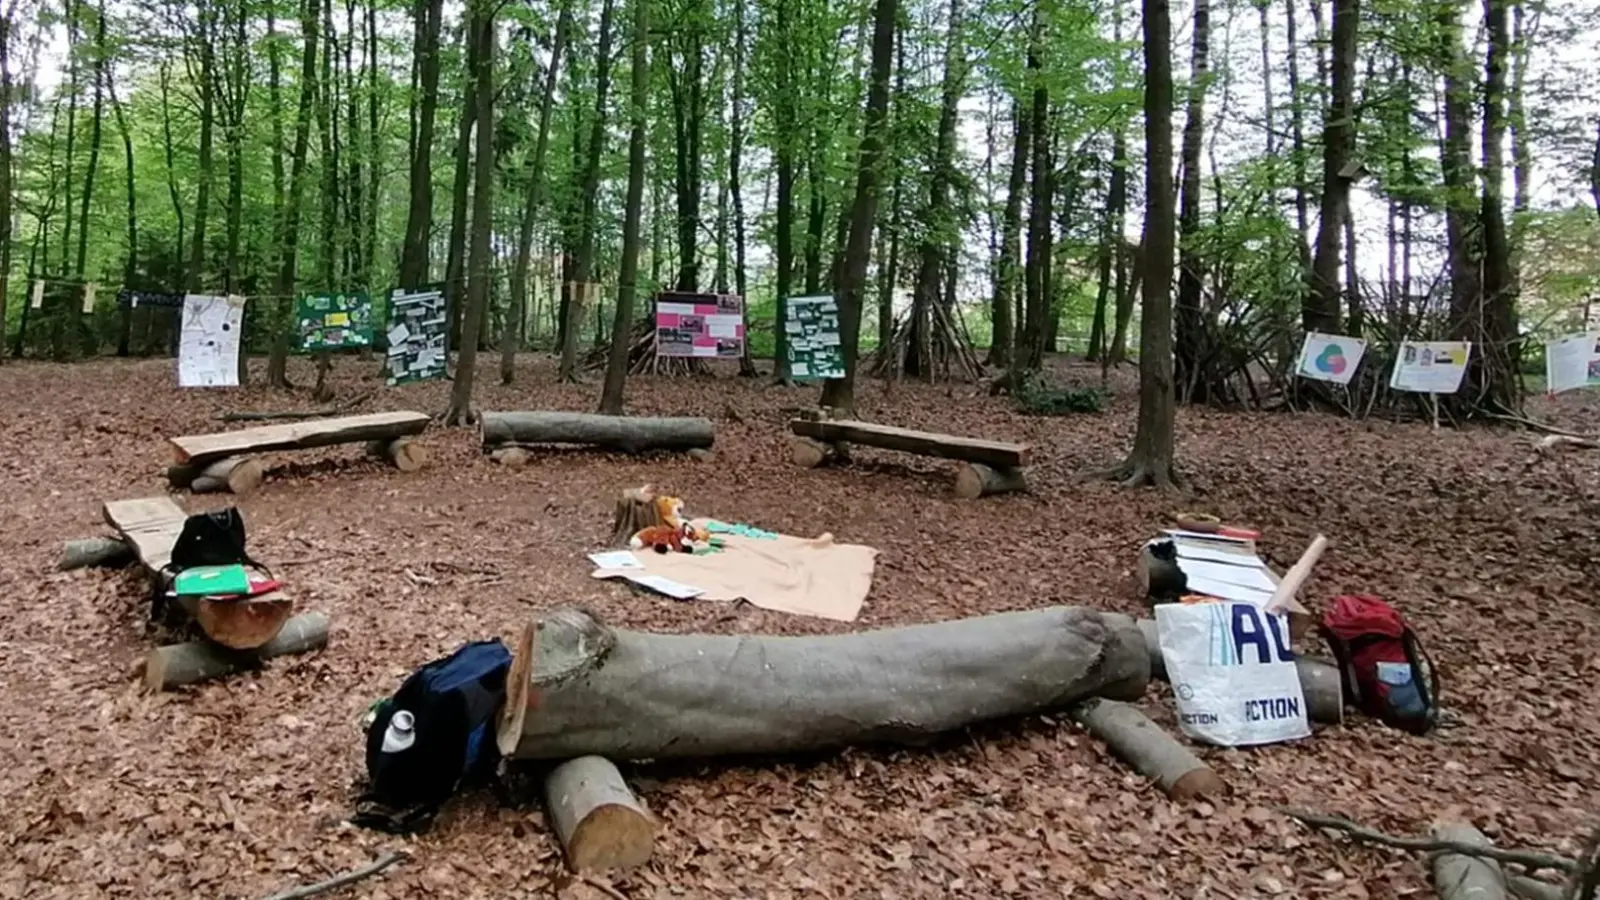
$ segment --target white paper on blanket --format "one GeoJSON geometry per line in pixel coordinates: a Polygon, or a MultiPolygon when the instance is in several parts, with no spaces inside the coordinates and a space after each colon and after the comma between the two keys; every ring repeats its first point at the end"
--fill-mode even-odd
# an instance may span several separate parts
{"type": "Polygon", "coordinates": [[[1545,343],[1547,379],[1547,391],[1552,394],[1580,388],[1600,386],[1600,332],[1571,334],[1545,343]]]}
{"type": "Polygon", "coordinates": [[[645,587],[675,599],[692,599],[704,593],[703,589],[680,583],[659,575],[649,574],[625,574],[621,576],[631,582],[645,587]]]}
{"type": "Polygon", "coordinates": [[[184,296],[179,347],[179,386],[184,387],[238,387],[238,359],[244,303],[244,298],[189,294],[184,296]]]}
{"type": "Polygon", "coordinates": [[[645,567],[639,562],[632,551],[624,550],[591,553],[587,556],[599,569],[637,569],[641,570],[645,567]]]}

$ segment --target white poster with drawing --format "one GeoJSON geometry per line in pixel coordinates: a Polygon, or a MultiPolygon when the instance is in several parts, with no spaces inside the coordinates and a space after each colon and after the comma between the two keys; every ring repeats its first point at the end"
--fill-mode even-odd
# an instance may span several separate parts
{"type": "Polygon", "coordinates": [[[1600,331],[1568,335],[1545,343],[1547,392],[1552,394],[1564,391],[1587,387],[1600,387],[1600,331]]]}
{"type": "Polygon", "coordinates": [[[1310,332],[1306,334],[1297,366],[1297,373],[1302,377],[1345,385],[1349,384],[1364,354],[1366,347],[1365,341],[1359,338],[1310,332]]]}
{"type": "Polygon", "coordinates": [[[183,301],[178,360],[179,387],[238,387],[238,357],[245,299],[240,296],[184,295],[183,301]]]}
{"type": "Polygon", "coordinates": [[[1456,341],[1408,342],[1401,343],[1390,382],[1391,390],[1439,394],[1453,394],[1459,389],[1470,358],[1471,343],[1456,341]]]}

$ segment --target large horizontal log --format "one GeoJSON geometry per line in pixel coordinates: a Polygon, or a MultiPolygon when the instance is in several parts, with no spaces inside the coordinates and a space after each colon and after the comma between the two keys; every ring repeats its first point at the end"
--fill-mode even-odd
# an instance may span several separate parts
{"type": "Polygon", "coordinates": [[[1025,467],[1031,462],[1031,449],[1026,445],[911,430],[894,426],[849,420],[811,420],[798,418],[790,420],[790,430],[794,434],[826,443],[847,442],[921,455],[983,464],[993,468],[1012,469],[1025,467]]]}
{"type": "Polygon", "coordinates": [[[540,411],[484,412],[482,416],[482,439],[485,452],[505,444],[579,444],[630,453],[656,450],[677,451],[712,447],[714,440],[714,426],[710,419],[695,417],[635,417],[540,411]]]}
{"type": "Polygon", "coordinates": [[[97,537],[64,541],[62,556],[57,567],[58,571],[68,571],[81,568],[100,567],[118,567],[127,565],[135,560],[135,553],[126,542],[118,538],[97,537]]]}
{"type": "Polygon", "coordinates": [[[1179,801],[1226,793],[1226,786],[1211,768],[1181,743],[1159,727],[1134,706],[1113,700],[1092,699],[1073,707],[1072,717],[1142,775],[1155,780],[1171,798],[1179,801]]]}
{"type": "MultiPolygon", "coordinates": [[[[1296,664],[1309,718],[1317,723],[1343,725],[1343,699],[1341,678],[1336,666],[1322,661],[1297,655],[1296,664]]],[[[1145,638],[1150,658],[1152,677],[1165,681],[1167,677],[1163,655],[1160,649],[1156,621],[1149,619],[1139,619],[1137,623],[1145,638]]]]}
{"type": "Polygon", "coordinates": [[[213,679],[259,667],[262,660],[320,649],[327,645],[330,618],[324,613],[306,613],[294,617],[287,622],[275,638],[253,651],[233,651],[207,641],[197,641],[160,647],[151,651],[144,664],[144,682],[150,690],[159,691],[213,679]]]}
{"type": "Polygon", "coordinates": [[[616,760],[799,752],[878,742],[916,742],[981,721],[1058,709],[1092,696],[1137,700],[1147,685],[1150,661],[1141,635],[1130,617],[1078,607],[1051,608],[844,635],[800,637],[653,634],[612,629],[581,610],[559,609],[539,622],[529,677],[510,680],[500,747],[520,759],[561,759],[593,754],[616,760]]]}
{"type": "Polygon", "coordinates": [[[422,433],[429,424],[430,417],[422,412],[401,412],[376,413],[314,421],[255,427],[226,432],[170,438],[176,462],[200,466],[225,457],[273,451],[306,449],[340,444],[392,439],[422,433]]]}

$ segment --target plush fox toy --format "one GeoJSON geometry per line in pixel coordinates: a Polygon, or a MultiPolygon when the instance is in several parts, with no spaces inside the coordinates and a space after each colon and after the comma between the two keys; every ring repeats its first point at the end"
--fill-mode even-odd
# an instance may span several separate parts
{"type": "Polygon", "coordinates": [[[683,501],[678,498],[662,495],[655,498],[655,508],[660,524],[640,530],[630,540],[630,547],[636,550],[650,548],[659,553],[676,552],[693,552],[689,542],[698,541],[704,542],[710,535],[702,529],[694,528],[682,518],[683,501]]]}

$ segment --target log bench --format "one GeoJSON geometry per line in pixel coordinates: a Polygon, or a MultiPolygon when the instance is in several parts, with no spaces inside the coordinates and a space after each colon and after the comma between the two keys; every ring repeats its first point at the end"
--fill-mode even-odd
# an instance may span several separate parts
{"type": "MultiPolygon", "coordinates": [[[[217,599],[189,596],[176,597],[176,603],[199,627],[206,640],[157,648],[143,664],[147,686],[157,690],[210,679],[254,667],[265,658],[321,648],[327,641],[328,617],[318,614],[293,616],[293,601],[281,590],[242,599],[217,599]]],[[[165,590],[164,570],[187,515],[171,497],[160,497],[106,502],[102,515],[150,576],[154,589],[165,590]]]]}
{"type": "Polygon", "coordinates": [[[227,490],[237,494],[248,493],[261,485],[265,472],[252,455],[267,452],[306,449],[352,443],[366,443],[367,454],[385,459],[402,471],[416,471],[426,463],[425,449],[411,439],[425,430],[431,419],[421,412],[399,411],[252,427],[232,431],[169,438],[174,454],[174,464],[167,469],[167,478],[173,487],[198,493],[227,490]]]}
{"type": "Polygon", "coordinates": [[[960,461],[965,464],[957,471],[953,492],[962,499],[972,499],[995,494],[1027,491],[1024,469],[1031,461],[1031,448],[1027,445],[919,431],[881,424],[849,420],[817,420],[797,418],[790,420],[792,460],[806,469],[848,458],[847,446],[853,443],[919,455],[960,461]]]}

